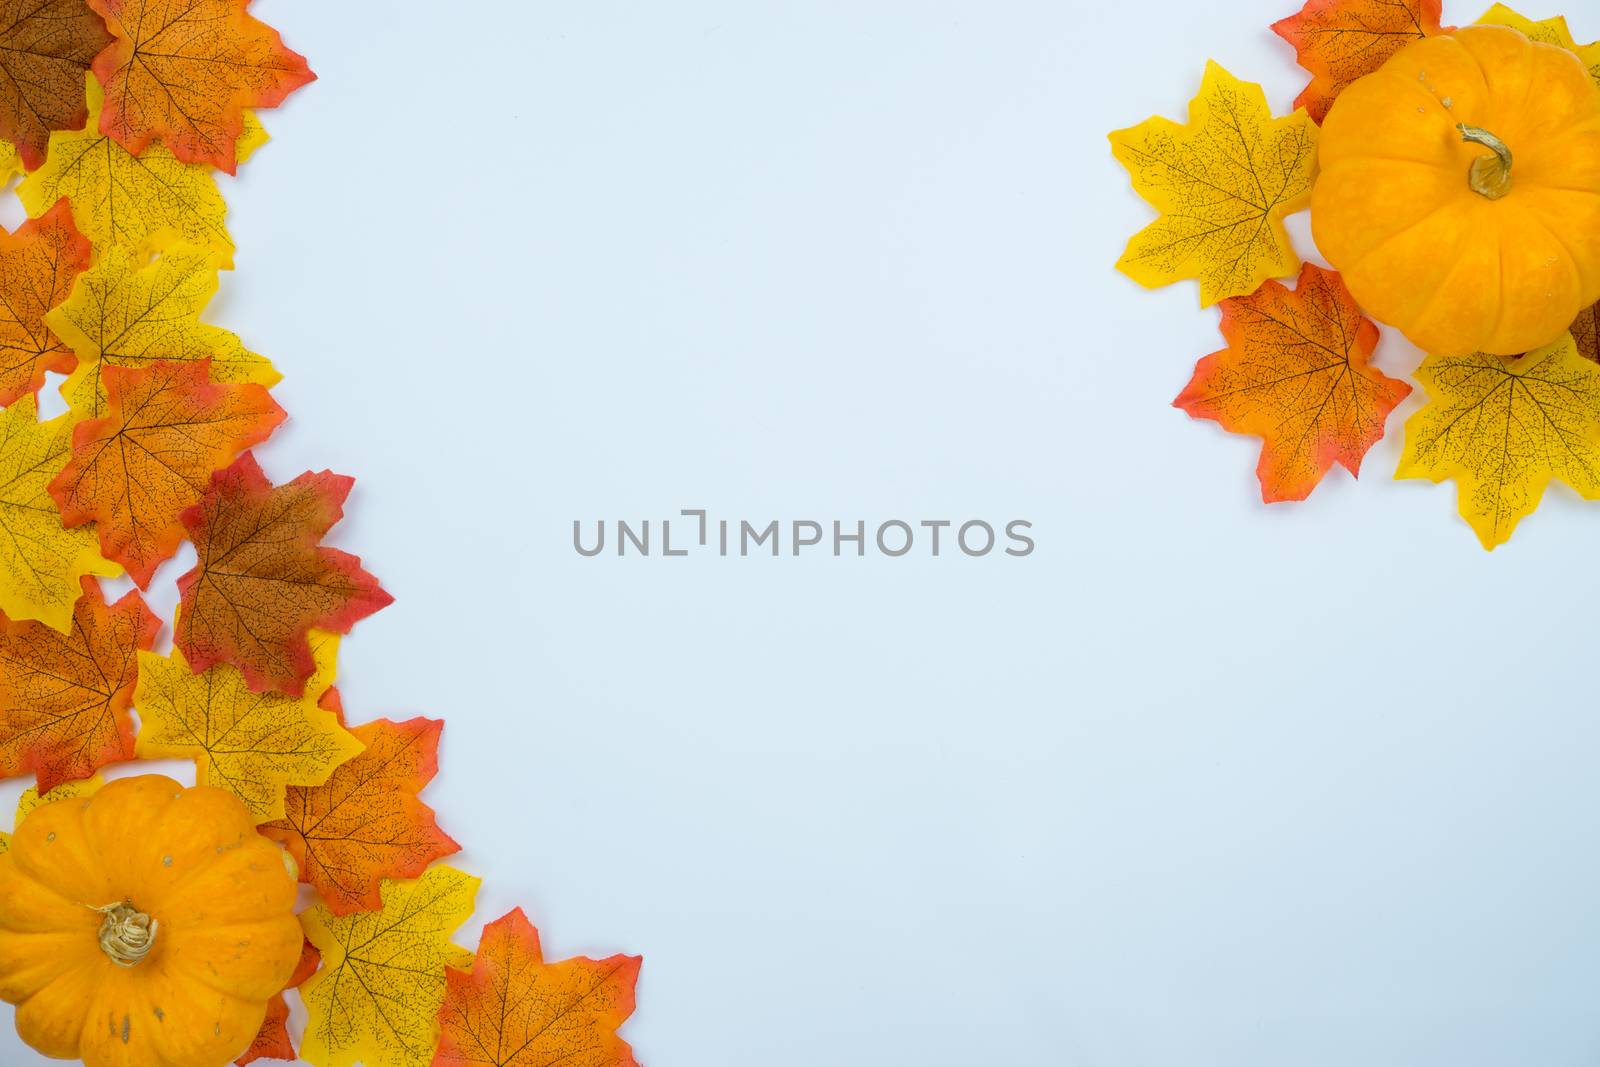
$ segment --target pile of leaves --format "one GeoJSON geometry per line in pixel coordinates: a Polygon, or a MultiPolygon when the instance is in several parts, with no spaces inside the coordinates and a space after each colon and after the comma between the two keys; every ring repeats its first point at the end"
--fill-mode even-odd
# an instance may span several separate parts
{"type": "MultiPolygon", "coordinates": [[[[1161,215],[1131,239],[1117,267],[1149,288],[1196,278],[1205,308],[1219,303],[1225,348],[1203,358],[1173,404],[1194,416],[1264,441],[1256,473],[1266,502],[1304,500],[1336,462],[1357,476],[1363,456],[1384,435],[1387,418],[1413,388],[1371,365],[1379,334],[1335,273],[1300,261],[1282,224],[1285,217],[1307,207],[1316,177],[1318,127],[1339,93],[1416,39],[1444,33],[1440,0],[1309,0],[1300,12],[1273,25],[1312,76],[1290,116],[1274,118],[1261,86],[1240,81],[1210,62],[1184,125],[1159,117],[1109,135],[1115,156],[1128,168],[1135,190],[1161,215]],[[1299,270],[1293,291],[1278,282],[1299,270]]],[[[1519,521],[1536,509],[1551,479],[1560,479],[1586,499],[1600,499],[1600,304],[1583,311],[1562,341],[1511,361],[1493,356],[1426,356],[1412,374],[1426,389],[1428,401],[1407,420],[1398,477],[1457,481],[1459,510],[1488,550],[1507,541],[1519,521]]],[[[1498,3],[1477,22],[1513,27],[1536,41],[1571,50],[1600,84],[1600,42],[1578,45],[1561,16],[1536,22],[1498,3]]]]}
{"type": "MultiPolygon", "coordinates": [[[[266,835],[289,850],[319,901],[301,916],[308,940],[293,986],[310,1015],[300,1055],[317,1067],[454,1065],[628,1067],[636,1062],[617,1030],[633,1010],[638,957],[544,962],[536,932],[519,909],[486,926],[476,956],[450,940],[472,911],[478,879],[437,861],[459,850],[418,794],[434,776],[442,723],[424,718],[348,723],[334,683],[339,636],[392,600],[356,557],[320,543],[339,518],[354,481],[323,470],[274,486],[251,454],[286,418],[268,390],[280,377],[268,360],[201,316],[235,254],[214,172],[234,173],[267,139],[256,115],[315,78],[305,61],[235,0],[0,0],[0,180],[23,175],[18,191],[30,221],[0,239],[0,710],[0,776],[34,775],[18,818],[41,802],[94,792],[101,767],[136,758],[192,758],[199,781],[239,796],[266,835]],[[181,598],[170,655],[154,652],[163,625],[140,595],[185,540],[195,545],[197,564],[177,580],[181,598]],[[36,398],[48,371],[65,375],[66,414],[41,422],[36,398]],[[108,604],[98,580],[126,573],[139,588],[108,604]]],[[[296,1058],[281,994],[250,1051],[238,1062],[296,1058]]]]}

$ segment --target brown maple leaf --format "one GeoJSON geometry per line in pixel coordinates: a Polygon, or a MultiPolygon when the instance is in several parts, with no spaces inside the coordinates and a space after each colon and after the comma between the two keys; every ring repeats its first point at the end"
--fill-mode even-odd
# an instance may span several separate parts
{"type": "Polygon", "coordinates": [[[95,56],[113,41],[102,18],[83,0],[0,0],[0,105],[0,137],[15,144],[26,168],[33,171],[45,161],[50,131],[81,129],[87,116],[85,77],[95,56]]]}
{"type": "Polygon", "coordinates": [[[46,372],[69,373],[77,364],[72,349],[46,325],[46,315],[67,299],[79,274],[89,266],[91,250],[89,241],[75,228],[67,201],[59,201],[39,218],[29,220],[11,234],[0,233],[0,407],[8,406],[20,396],[38,392],[46,372]]]}
{"type": "Polygon", "coordinates": [[[151,648],[161,623],[134,591],[108,607],[94,579],[84,577],[69,631],[64,634],[39,622],[0,620],[0,778],[33,771],[41,795],[64,781],[86,778],[105,764],[133,758],[135,733],[128,712],[138,675],[137,652],[151,648]]]}
{"type": "Polygon", "coordinates": [[[342,505],[354,483],[353,479],[328,472],[306,473],[281,487],[271,485],[249,452],[228,468],[215,474],[204,498],[181,516],[199,556],[195,568],[180,578],[181,608],[175,642],[196,674],[221,661],[239,667],[253,691],[274,690],[299,697],[315,666],[306,633],[313,628],[346,634],[355,623],[393,601],[354,555],[320,545],[321,538],[342,516],[342,505]]]}

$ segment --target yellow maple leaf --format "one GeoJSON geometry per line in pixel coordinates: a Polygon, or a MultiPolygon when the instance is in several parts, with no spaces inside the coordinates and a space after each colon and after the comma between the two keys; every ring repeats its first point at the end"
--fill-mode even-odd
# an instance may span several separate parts
{"type": "Polygon", "coordinates": [[[299,990],[309,1013],[301,1057],[319,1067],[428,1067],[440,1034],[438,1015],[446,993],[446,967],[469,967],[473,954],[451,943],[450,937],[471,914],[480,880],[449,866],[431,867],[416,881],[384,881],[381,910],[337,916],[321,903],[301,914],[307,938],[322,954],[322,968],[299,990]]]}
{"type": "Polygon", "coordinates": [[[1477,20],[1478,24],[1499,25],[1517,29],[1532,40],[1562,48],[1575,53],[1596,82],[1600,85],[1600,41],[1579,45],[1573,37],[1563,15],[1541,20],[1529,19],[1504,4],[1496,3],[1477,20]]]}
{"type": "Polygon", "coordinates": [[[240,798],[258,823],[283,818],[286,785],[315,786],[326,781],[334,768],[358,754],[364,746],[341,726],[335,713],[318,707],[318,700],[334,681],[338,636],[313,631],[310,640],[315,668],[302,697],[250,692],[244,674],[230,665],[218,664],[197,675],[176,649],[167,657],[140,651],[139,678],[133,701],[142,721],[134,750],[140,758],[192,758],[197,766],[197,783],[220,788],[240,798]]]}
{"type": "Polygon", "coordinates": [[[110,577],[121,574],[121,567],[101,557],[93,524],[66,529],[47,487],[71,459],[72,419],[70,413],[45,422],[38,421],[36,400],[27,394],[0,413],[0,611],[13,619],[35,619],[65,633],[71,626],[73,607],[81,592],[80,579],[87,574],[110,577]]]}
{"type": "Polygon", "coordinates": [[[0,187],[9,182],[13,176],[24,173],[24,166],[19,151],[13,143],[0,138],[0,187]]]}
{"type": "Polygon", "coordinates": [[[158,361],[190,362],[210,357],[212,381],[227,383],[252,382],[269,387],[281,379],[268,360],[246,348],[238,336],[225,329],[199,321],[199,317],[217,289],[221,252],[179,243],[168,248],[151,262],[134,248],[120,247],[104,250],[98,263],[80,276],[69,299],[46,316],[46,323],[75,353],[81,362],[61,390],[79,416],[100,417],[107,409],[101,371],[106,364],[137,369],[158,361]]]}
{"type": "MultiPolygon", "coordinates": [[[[116,245],[141,250],[176,239],[218,251],[222,267],[231,267],[234,247],[224,223],[227,209],[210,165],[182,163],[158,141],[135,157],[99,130],[103,92],[92,75],[87,82],[88,119],[84,129],[51,133],[47,161],[20,184],[16,192],[31,217],[39,216],[64,197],[71,203],[74,221],[99,253],[116,245]]],[[[266,133],[252,113],[247,111],[238,150],[241,163],[266,140],[266,133]]]]}
{"type": "MultiPolygon", "coordinates": [[[[62,782],[41,797],[36,786],[31,786],[23,792],[19,799],[13,824],[14,829],[35,809],[45,803],[52,803],[58,800],[86,797],[97,791],[105,783],[97,773],[86,779],[62,782]]],[[[10,838],[9,834],[0,831],[0,855],[8,850],[10,838]]]]}
{"type": "Polygon", "coordinates": [[[1215,61],[1207,64],[1200,91],[1191,102],[1186,126],[1159,116],[1109,135],[1115,157],[1128,169],[1134,189],[1162,215],[1130,240],[1117,268],[1145,287],[1157,287],[1187,278],[1199,279],[1202,306],[1254,292],[1264,280],[1292,275],[1300,264],[1281,220],[1307,205],[1316,167],[1317,126],[1303,110],[1274,120],[1260,85],[1238,81],[1215,61]]]}
{"type": "Polygon", "coordinates": [[[1560,340],[1515,359],[1483,354],[1453,357],[1429,356],[1414,375],[1427,389],[1430,401],[1406,421],[1404,451],[1395,477],[1457,481],[1458,509],[1488,550],[1508,540],[1519,521],[1536,509],[1549,482],[1557,477],[1587,500],[1600,499],[1600,366],[1582,358],[1570,334],[1560,340]]]}

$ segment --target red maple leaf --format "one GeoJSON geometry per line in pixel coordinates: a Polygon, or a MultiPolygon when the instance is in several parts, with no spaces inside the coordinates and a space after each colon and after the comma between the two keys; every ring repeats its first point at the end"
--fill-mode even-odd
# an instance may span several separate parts
{"type": "Polygon", "coordinates": [[[393,600],[352,554],[319,545],[322,537],[342,516],[342,505],[353,485],[353,479],[328,472],[308,472],[281,487],[271,485],[249,452],[224,470],[215,473],[204,497],[180,517],[197,550],[197,566],[178,580],[182,608],[175,632],[176,645],[196,674],[221,661],[239,667],[253,691],[274,690],[299,697],[315,666],[306,633],[312,628],[343,633],[393,600]]]}
{"type": "Polygon", "coordinates": [[[1295,101],[1296,107],[1304,107],[1316,122],[1321,123],[1334,99],[1350,83],[1380,67],[1393,54],[1412,41],[1441,33],[1441,0],[1308,0],[1301,11],[1272,25],[1272,30],[1295,47],[1299,64],[1314,76],[1295,101]]]}

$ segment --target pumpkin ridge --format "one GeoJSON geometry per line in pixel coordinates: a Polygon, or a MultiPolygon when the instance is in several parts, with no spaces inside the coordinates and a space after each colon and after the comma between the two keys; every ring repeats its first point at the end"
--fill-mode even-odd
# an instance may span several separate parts
{"type": "Polygon", "coordinates": [[[1548,235],[1566,258],[1568,267],[1576,279],[1578,291],[1585,295],[1595,292],[1600,286],[1591,287],[1585,277],[1576,255],[1565,237],[1545,221],[1541,215],[1524,205],[1521,214],[1527,224],[1539,227],[1548,235]]]}

